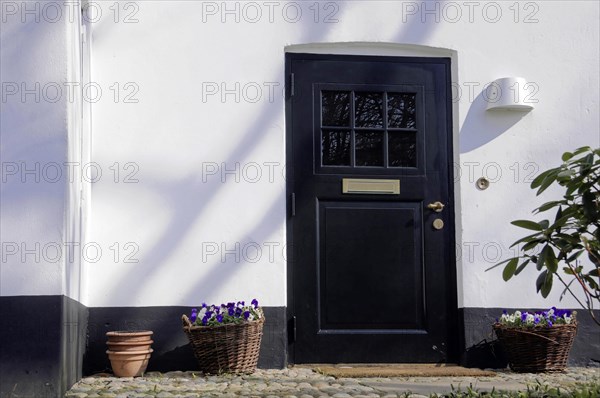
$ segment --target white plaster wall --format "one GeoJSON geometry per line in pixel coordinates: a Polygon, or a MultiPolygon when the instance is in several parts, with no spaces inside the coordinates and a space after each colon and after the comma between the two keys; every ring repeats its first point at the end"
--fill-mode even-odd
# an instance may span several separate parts
{"type": "Polygon", "coordinates": [[[0,104],[0,152],[2,171],[0,198],[0,230],[2,246],[0,274],[0,292],[1,296],[22,295],[59,295],[65,293],[65,245],[66,239],[65,214],[69,200],[67,194],[69,190],[66,174],[68,170],[68,130],[72,125],[71,104],[65,83],[74,81],[69,73],[76,73],[69,69],[71,29],[67,18],[59,16],[65,9],[44,8],[45,2],[17,2],[1,1],[0,6],[1,15],[0,40],[0,79],[2,83],[2,96],[0,104]]]}
{"type": "Polygon", "coordinates": [[[590,2],[410,2],[366,1],[307,3],[269,2],[245,3],[227,2],[228,13],[223,13],[224,2],[167,2],[120,3],[95,3],[91,22],[92,54],[91,80],[103,93],[92,105],[92,159],[102,173],[91,186],[92,204],[88,221],[84,303],[91,306],[195,305],[201,301],[213,302],[258,297],[264,305],[286,305],[285,241],[284,120],[284,48],[307,43],[371,42],[391,45],[330,46],[320,51],[398,55],[408,48],[392,44],[412,44],[445,49],[455,57],[456,117],[455,140],[458,206],[459,305],[467,307],[541,307],[557,303],[557,293],[546,301],[535,293],[533,269],[508,283],[502,282],[500,269],[484,272],[494,262],[511,255],[507,247],[523,233],[508,222],[530,216],[530,210],[550,196],[536,198],[526,182],[529,176],[557,164],[563,151],[583,145],[600,146],[598,108],[598,2],[590,2]],[[503,76],[523,76],[537,88],[531,99],[538,101],[531,113],[489,113],[480,94],[485,84],[503,76]],[[474,182],[483,174],[495,181],[487,191],[477,191],[474,182]],[[224,88],[233,91],[221,97],[224,88]],[[299,6],[303,15],[294,14],[299,6]]]}

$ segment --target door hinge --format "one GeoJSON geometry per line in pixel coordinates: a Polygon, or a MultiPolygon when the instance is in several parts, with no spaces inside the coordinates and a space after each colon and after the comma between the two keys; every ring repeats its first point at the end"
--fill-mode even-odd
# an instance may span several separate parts
{"type": "Polygon", "coordinates": [[[296,316],[293,316],[290,320],[290,330],[289,337],[291,341],[289,342],[296,342],[297,338],[297,320],[296,316]]]}
{"type": "Polygon", "coordinates": [[[294,96],[295,94],[295,82],[294,73],[291,73],[290,76],[290,96],[294,96]]]}
{"type": "Polygon", "coordinates": [[[291,196],[291,215],[293,218],[296,214],[296,200],[295,193],[292,193],[291,196]]]}

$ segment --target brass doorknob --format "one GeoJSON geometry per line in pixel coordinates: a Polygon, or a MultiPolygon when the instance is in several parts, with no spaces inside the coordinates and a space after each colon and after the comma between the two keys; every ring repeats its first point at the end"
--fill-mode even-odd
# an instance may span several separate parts
{"type": "Polygon", "coordinates": [[[442,212],[445,206],[444,204],[438,201],[426,205],[428,206],[426,207],[438,213],[442,212]]]}

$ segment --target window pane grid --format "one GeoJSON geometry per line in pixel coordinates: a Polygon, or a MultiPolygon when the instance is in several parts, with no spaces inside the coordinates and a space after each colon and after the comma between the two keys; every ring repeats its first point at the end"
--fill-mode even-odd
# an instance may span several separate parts
{"type": "Polygon", "coordinates": [[[338,91],[329,90],[321,92],[321,166],[328,166],[363,168],[417,168],[417,137],[418,131],[416,117],[416,93],[357,91],[338,91]]]}

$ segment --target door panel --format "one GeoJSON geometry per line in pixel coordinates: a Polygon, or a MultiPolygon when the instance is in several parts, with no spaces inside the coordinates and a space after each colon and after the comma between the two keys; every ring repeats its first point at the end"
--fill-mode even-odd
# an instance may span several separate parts
{"type": "Polygon", "coordinates": [[[423,329],[422,270],[420,226],[414,226],[421,221],[420,203],[366,202],[320,202],[319,230],[320,234],[319,295],[321,318],[320,331],[327,332],[338,330],[342,333],[350,333],[354,330],[376,329],[380,330],[423,329]],[[410,284],[415,289],[402,289],[403,284],[410,284]],[[346,310],[351,302],[352,311],[346,310]],[[370,292],[366,296],[360,292],[370,292]]]}
{"type": "Polygon", "coordinates": [[[293,94],[287,98],[287,180],[291,206],[288,222],[288,245],[293,261],[288,262],[289,308],[296,322],[290,344],[290,357],[293,362],[438,362],[452,359],[456,343],[453,333],[456,313],[453,218],[449,59],[426,58],[327,56],[287,54],[286,72],[293,77],[293,94]],[[343,192],[344,179],[356,180],[364,189],[343,192]],[[446,207],[439,213],[426,206],[435,201],[441,201],[446,207]],[[390,181],[398,190],[383,189],[380,180],[390,181]],[[432,228],[436,218],[446,223],[442,229],[432,228]]]}

